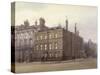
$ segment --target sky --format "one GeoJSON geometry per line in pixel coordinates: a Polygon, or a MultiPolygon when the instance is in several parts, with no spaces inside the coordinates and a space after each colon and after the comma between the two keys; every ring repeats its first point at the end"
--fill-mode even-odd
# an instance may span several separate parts
{"type": "Polygon", "coordinates": [[[17,2],[15,6],[15,25],[19,25],[23,24],[25,20],[28,20],[30,23],[30,25],[34,25],[34,23],[37,19],[37,22],[41,16],[42,17],[45,19],[46,23],[45,25],[49,27],[54,27],[59,25],[60,23],[62,27],[65,27],[65,21],[67,18],[69,23],[68,26],[68,30],[72,32],[74,32],[74,27],[76,22],[77,24],[77,30],[79,30],[79,32],[80,36],[84,38],[85,41],[88,41],[90,39],[94,42],[96,43],[97,41],[97,7],[93,6],[79,6],[75,5],[59,4],[48,4],[40,3],[24,2],[17,2]]]}

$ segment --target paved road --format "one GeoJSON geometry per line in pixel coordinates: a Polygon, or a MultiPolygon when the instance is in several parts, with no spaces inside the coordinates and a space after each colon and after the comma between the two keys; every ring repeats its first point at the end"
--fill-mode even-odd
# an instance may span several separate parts
{"type": "Polygon", "coordinates": [[[96,59],[90,59],[92,58],[88,59],[81,59],[73,60],[58,62],[41,62],[43,63],[39,62],[28,63],[18,64],[17,62],[16,67],[16,71],[17,73],[28,72],[41,72],[48,71],[52,71],[59,70],[57,71],[62,70],[68,70],[83,69],[92,69],[97,67],[97,63],[96,59]]]}

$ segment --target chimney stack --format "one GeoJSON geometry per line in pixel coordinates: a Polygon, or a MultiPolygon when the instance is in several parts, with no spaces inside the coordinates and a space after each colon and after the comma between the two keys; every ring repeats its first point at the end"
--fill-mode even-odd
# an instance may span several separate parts
{"type": "Polygon", "coordinates": [[[66,16],[66,22],[65,20],[66,25],[66,29],[68,32],[68,20],[66,16]]]}
{"type": "Polygon", "coordinates": [[[75,23],[75,35],[77,32],[77,25],[76,27],[77,23],[75,23]]]}

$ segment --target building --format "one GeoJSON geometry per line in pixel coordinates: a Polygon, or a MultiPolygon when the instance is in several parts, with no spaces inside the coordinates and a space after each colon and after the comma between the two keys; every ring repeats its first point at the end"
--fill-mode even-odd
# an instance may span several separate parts
{"type": "MultiPolygon", "coordinates": [[[[38,26],[37,21],[35,21],[35,25],[31,25],[30,27],[28,20],[25,21],[24,24],[25,25],[15,26],[15,30],[14,30],[15,32],[15,61],[18,62],[23,62],[40,61],[49,61],[62,60],[66,60],[71,59],[80,58],[80,52],[82,49],[83,40],[82,37],[79,36],[79,31],[78,31],[75,23],[75,31],[74,33],[69,31],[68,28],[68,20],[64,21],[66,22],[66,28],[62,28],[61,26],[50,28],[45,25],[45,20],[44,18],[40,18],[39,20],[39,24],[38,26]]],[[[14,41],[12,38],[13,42],[14,44],[14,41]]],[[[11,48],[14,48],[14,46],[12,45],[13,47],[11,48]]],[[[12,32],[13,35],[12,36],[14,35],[12,32]]]]}
{"type": "Polygon", "coordinates": [[[66,60],[71,59],[80,58],[80,52],[82,49],[83,40],[79,35],[78,31],[76,29],[77,29],[75,25],[75,32],[76,33],[73,33],[69,31],[68,30],[68,21],[66,21],[66,29],[59,27],[50,28],[46,30],[41,30],[35,33],[35,39],[36,37],[34,44],[35,44],[34,49],[34,54],[36,54],[34,57],[35,62],[36,60],[40,61],[47,60],[66,60]]]}
{"type": "Polygon", "coordinates": [[[97,55],[97,44],[91,41],[93,40],[89,39],[87,43],[84,43],[84,50],[85,52],[87,57],[93,57],[94,58],[95,57],[96,59],[97,55]]]}
{"type": "Polygon", "coordinates": [[[63,55],[63,46],[62,48],[63,44],[63,38],[62,40],[63,34],[63,29],[47,29],[49,30],[40,31],[35,33],[35,39],[36,37],[35,42],[34,51],[35,53],[33,54],[37,54],[35,55],[37,60],[61,60],[63,55]]]}
{"type": "Polygon", "coordinates": [[[36,27],[34,26],[29,26],[29,23],[27,19],[25,22],[24,20],[24,25],[16,26],[12,26],[12,33],[13,31],[12,36],[13,36],[12,39],[13,37],[12,44],[13,42],[12,47],[12,49],[15,49],[15,53],[14,51],[15,54],[12,55],[15,55],[15,62],[27,62],[32,61],[32,56],[33,58],[32,54],[33,56],[33,51],[34,47],[33,49],[34,45],[34,33],[36,29],[36,27]]]}

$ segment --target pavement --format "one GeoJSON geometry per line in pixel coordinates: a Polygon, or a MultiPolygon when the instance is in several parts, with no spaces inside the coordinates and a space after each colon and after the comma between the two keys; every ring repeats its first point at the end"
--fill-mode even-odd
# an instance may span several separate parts
{"type": "Polygon", "coordinates": [[[25,63],[16,63],[15,68],[15,72],[17,73],[21,73],[34,72],[38,72],[53,71],[68,70],[75,70],[79,69],[77,70],[82,69],[92,69],[97,68],[97,60],[93,58],[90,58],[86,59],[79,59],[64,61],[57,61],[49,62],[51,61],[45,62],[39,62],[25,63]]]}

